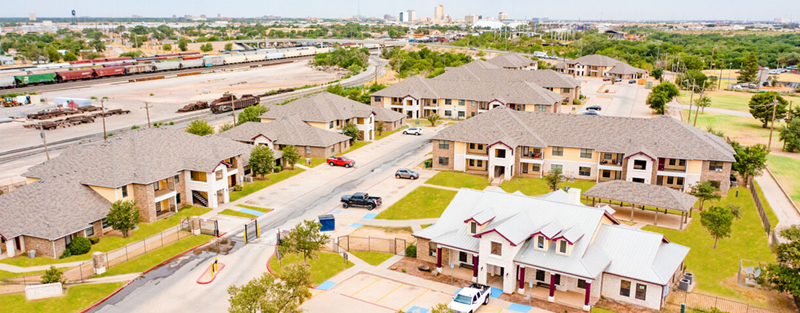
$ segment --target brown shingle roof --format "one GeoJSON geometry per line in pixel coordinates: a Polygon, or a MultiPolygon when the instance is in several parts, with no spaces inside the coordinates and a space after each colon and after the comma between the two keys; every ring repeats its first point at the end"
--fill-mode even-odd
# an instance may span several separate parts
{"type": "Polygon", "coordinates": [[[464,80],[457,81],[449,80],[426,79],[419,76],[414,76],[394,85],[388,87],[373,94],[373,96],[398,97],[410,96],[416,99],[424,98],[431,99],[461,99],[477,101],[489,101],[498,100],[506,104],[511,103],[522,104],[553,105],[563,98],[558,94],[543,88],[535,83],[526,81],[486,81],[464,80]]]}
{"type": "Polygon", "coordinates": [[[248,122],[216,135],[218,136],[244,142],[252,142],[257,136],[262,135],[266,137],[275,144],[301,146],[326,147],[345,141],[350,140],[350,137],[334,132],[321,129],[307,124],[295,116],[290,116],[266,123],[248,122]]]}
{"type": "Polygon", "coordinates": [[[734,162],[734,150],[722,139],[678,120],[665,116],[650,119],[551,113],[517,111],[498,107],[444,129],[431,138],[437,140],[450,140],[464,142],[491,144],[500,141],[512,147],[521,146],[543,147],[554,146],[594,149],[598,151],[631,154],[644,151],[659,158],[673,158],[693,160],[708,160],[734,162]]]}
{"type": "Polygon", "coordinates": [[[329,122],[335,120],[342,120],[361,117],[365,118],[373,114],[373,108],[360,102],[326,92],[324,92],[296,100],[284,105],[272,105],[268,106],[268,111],[261,116],[261,118],[274,119],[294,115],[307,122],[329,122]]]}
{"type": "Polygon", "coordinates": [[[698,198],[680,191],[668,187],[662,186],[617,180],[607,182],[599,183],[592,187],[584,193],[585,196],[617,201],[639,205],[651,206],[657,208],[674,210],[684,212],[689,212],[698,198]]]}
{"type": "Polygon", "coordinates": [[[376,106],[372,106],[373,110],[376,114],[375,119],[376,122],[379,121],[390,123],[399,121],[407,116],[402,113],[394,111],[390,109],[382,107],[376,106]]]}
{"type": "Polygon", "coordinates": [[[630,74],[646,73],[647,71],[642,69],[636,68],[623,62],[603,55],[593,54],[569,61],[565,62],[569,64],[577,64],[593,66],[598,66],[607,67],[611,66],[615,67],[608,71],[608,73],[625,75],[630,74]]]}
{"type": "Polygon", "coordinates": [[[456,68],[447,68],[445,73],[434,78],[434,80],[449,80],[453,81],[462,80],[469,80],[493,82],[525,81],[532,82],[540,86],[550,88],[576,88],[581,86],[581,82],[573,78],[548,69],[542,70],[521,70],[499,69],[483,69],[472,67],[461,66],[456,68]]]}
{"type": "Polygon", "coordinates": [[[503,68],[515,68],[532,66],[532,65],[537,62],[518,53],[508,53],[506,54],[500,55],[486,61],[489,63],[503,68]]]}

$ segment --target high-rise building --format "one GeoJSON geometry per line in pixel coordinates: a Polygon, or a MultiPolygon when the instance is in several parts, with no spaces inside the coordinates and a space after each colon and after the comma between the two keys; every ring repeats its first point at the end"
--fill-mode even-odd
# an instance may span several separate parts
{"type": "Polygon", "coordinates": [[[416,11],[414,10],[409,10],[407,11],[408,15],[408,22],[415,22],[416,20],[416,11]]]}
{"type": "Polygon", "coordinates": [[[435,6],[434,21],[439,21],[443,19],[444,14],[443,10],[443,5],[440,5],[436,7],[435,6]]]}
{"type": "Polygon", "coordinates": [[[470,14],[465,16],[465,22],[468,23],[476,23],[478,21],[478,17],[470,14]]]}
{"type": "Polygon", "coordinates": [[[483,18],[483,16],[482,15],[478,15],[478,20],[482,20],[483,18]]]}
{"type": "Polygon", "coordinates": [[[29,21],[35,21],[37,20],[36,15],[36,13],[29,13],[29,21]]]}
{"type": "Polygon", "coordinates": [[[392,20],[395,18],[389,14],[386,14],[383,16],[384,20],[392,20]]]}
{"type": "Polygon", "coordinates": [[[509,19],[509,17],[507,13],[500,12],[498,16],[498,20],[505,20],[509,19]]]}
{"type": "Polygon", "coordinates": [[[398,22],[407,22],[407,13],[402,11],[398,13],[398,22]]]}

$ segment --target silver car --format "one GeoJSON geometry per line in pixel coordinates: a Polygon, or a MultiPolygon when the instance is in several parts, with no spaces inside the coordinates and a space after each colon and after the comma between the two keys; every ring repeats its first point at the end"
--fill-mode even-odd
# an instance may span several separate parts
{"type": "Polygon", "coordinates": [[[412,128],[405,129],[403,132],[403,134],[407,135],[411,134],[412,135],[417,135],[417,136],[421,135],[423,131],[423,127],[410,127],[412,128]]]}

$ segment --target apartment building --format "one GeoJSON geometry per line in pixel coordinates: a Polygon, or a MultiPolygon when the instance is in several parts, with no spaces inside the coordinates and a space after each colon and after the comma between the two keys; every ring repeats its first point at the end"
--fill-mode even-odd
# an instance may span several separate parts
{"type": "Polygon", "coordinates": [[[105,142],[94,145],[71,146],[56,158],[30,168],[25,174],[28,184],[0,197],[0,211],[4,217],[0,221],[0,235],[5,240],[8,255],[13,256],[28,250],[36,250],[38,256],[58,258],[74,236],[101,236],[108,227],[104,220],[112,204],[119,200],[135,200],[140,213],[140,222],[149,223],[167,216],[186,205],[200,205],[214,207],[229,201],[229,191],[235,184],[242,184],[244,171],[252,146],[215,136],[200,137],[180,130],[159,128],[135,130],[111,137],[105,142]]]}
{"type": "Polygon", "coordinates": [[[609,207],[589,207],[580,202],[580,189],[573,188],[566,192],[560,190],[540,197],[529,197],[517,192],[510,194],[501,190],[485,191],[461,189],[450,203],[436,223],[413,234],[417,239],[417,259],[434,264],[440,273],[446,264],[452,264],[459,271],[472,270],[472,281],[498,288],[508,294],[518,293],[582,308],[586,311],[601,297],[654,310],[662,309],[671,290],[682,276],[684,260],[690,248],[669,242],[663,235],[640,230],[620,223],[611,215],[609,207]]]}
{"type": "Polygon", "coordinates": [[[269,123],[284,117],[295,116],[309,125],[325,130],[342,133],[343,128],[348,122],[356,125],[359,131],[361,140],[370,141],[374,140],[375,109],[370,106],[336,95],[327,92],[323,92],[296,100],[284,105],[272,105],[266,106],[269,110],[260,117],[262,123],[269,123]]]}
{"type": "Polygon", "coordinates": [[[489,175],[491,179],[498,178],[508,180],[515,176],[539,177],[558,167],[569,178],[603,181],[622,180],[666,186],[688,192],[689,186],[700,181],[710,181],[726,194],[730,186],[731,166],[735,161],[733,148],[719,137],[672,118],[665,116],[650,119],[524,112],[499,108],[444,129],[433,137],[433,165],[434,169],[463,171],[489,175]]]}
{"type": "Polygon", "coordinates": [[[521,54],[511,52],[513,53],[508,53],[499,55],[486,61],[490,64],[494,65],[501,68],[515,70],[534,70],[538,69],[538,62],[521,54]]]}
{"type": "Polygon", "coordinates": [[[571,60],[557,64],[556,69],[563,73],[577,76],[600,77],[617,77],[621,79],[626,79],[647,78],[648,71],[631,66],[621,61],[602,55],[595,54],[581,57],[577,59],[571,60]]]}
{"type": "Polygon", "coordinates": [[[348,150],[350,146],[350,137],[338,133],[325,130],[309,125],[296,116],[286,116],[268,123],[248,122],[221,133],[218,136],[249,144],[266,146],[276,151],[275,159],[279,159],[284,148],[289,145],[293,145],[303,158],[325,158],[348,150]]]}
{"type": "Polygon", "coordinates": [[[444,118],[461,119],[472,117],[498,107],[506,107],[512,110],[546,112],[559,112],[562,98],[559,94],[544,88],[532,82],[522,81],[488,81],[463,80],[458,81],[427,79],[420,76],[414,76],[394,85],[390,86],[371,95],[371,102],[372,106],[387,108],[403,114],[408,118],[424,118],[432,114],[437,114],[444,118]]]}

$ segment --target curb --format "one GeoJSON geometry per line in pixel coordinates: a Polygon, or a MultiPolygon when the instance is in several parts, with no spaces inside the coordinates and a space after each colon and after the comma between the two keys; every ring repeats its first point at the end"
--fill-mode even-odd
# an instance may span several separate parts
{"type": "MultiPolygon", "coordinates": [[[[214,281],[219,274],[215,275],[212,276],[211,280],[203,282],[200,282],[204,274],[205,276],[205,271],[201,276],[196,282],[199,284],[203,285],[208,284],[214,281]]],[[[220,265],[218,272],[216,273],[220,273],[225,267],[225,264],[223,263],[218,263],[219,267],[220,265]]]]}
{"type": "Polygon", "coordinates": [[[124,284],[110,294],[103,298],[97,302],[84,309],[78,312],[82,313],[86,312],[98,306],[121,291],[126,287],[132,283],[136,279],[133,279],[124,284]]]}

